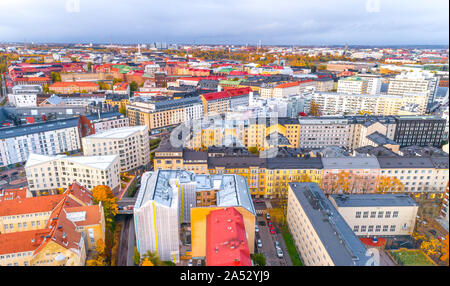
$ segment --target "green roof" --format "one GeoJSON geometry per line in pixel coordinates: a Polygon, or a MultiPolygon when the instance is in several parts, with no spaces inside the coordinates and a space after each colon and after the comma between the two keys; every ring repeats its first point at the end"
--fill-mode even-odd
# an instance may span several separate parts
{"type": "Polygon", "coordinates": [[[239,84],[243,81],[241,80],[234,81],[232,80],[221,80],[220,79],[219,84],[232,85],[241,85],[239,84]]]}

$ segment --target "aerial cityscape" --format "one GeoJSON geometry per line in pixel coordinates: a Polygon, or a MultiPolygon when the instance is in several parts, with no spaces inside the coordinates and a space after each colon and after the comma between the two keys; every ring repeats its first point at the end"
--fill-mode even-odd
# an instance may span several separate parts
{"type": "MultiPolygon", "coordinates": [[[[449,74],[448,1],[401,1],[361,0],[331,1],[204,1],[161,1],[7,0],[0,3],[0,266],[179,266],[191,269],[206,266],[449,266],[449,74]]],[[[251,272],[247,280],[268,280],[270,272],[251,272]]],[[[191,273],[185,272],[179,280],[203,280],[191,273]]]]}

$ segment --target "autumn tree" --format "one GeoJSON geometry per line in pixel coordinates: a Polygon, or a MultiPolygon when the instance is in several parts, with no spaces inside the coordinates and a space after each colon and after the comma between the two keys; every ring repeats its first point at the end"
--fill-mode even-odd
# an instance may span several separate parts
{"type": "MultiPolygon", "coordinates": [[[[159,258],[156,254],[150,251],[147,251],[146,253],[141,256],[141,266],[147,259],[147,261],[152,263],[155,266],[165,266],[166,264],[162,261],[159,258]]],[[[146,265],[149,266],[151,265],[146,265]]]]}
{"type": "Polygon", "coordinates": [[[141,266],[154,266],[154,265],[148,258],[144,258],[144,260],[142,262],[141,266]]]}
{"type": "Polygon", "coordinates": [[[376,192],[381,194],[388,193],[403,192],[404,190],[404,186],[402,182],[396,177],[382,176],[380,176],[377,181],[376,192]]]}
{"type": "Polygon", "coordinates": [[[104,210],[105,218],[107,224],[111,224],[115,215],[118,214],[118,206],[117,204],[118,198],[114,196],[109,186],[103,185],[98,185],[92,189],[93,198],[95,202],[93,203],[98,204],[100,201],[102,205],[104,210]]]}
{"type": "Polygon", "coordinates": [[[105,250],[106,246],[104,241],[102,240],[104,239],[100,239],[96,241],[95,254],[92,259],[88,260],[87,259],[86,265],[89,266],[105,266],[105,258],[106,260],[105,250]]]}
{"type": "Polygon", "coordinates": [[[448,261],[449,259],[449,235],[447,234],[444,241],[442,242],[441,251],[441,255],[440,260],[443,261],[448,261]]]}
{"type": "Polygon", "coordinates": [[[313,99],[310,104],[310,110],[309,115],[314,116],[320,116],[321,114],[319,107],[319,106],[313,99]]]}
{"type": "Polygon", "coordinates": [[[138,251],[136,246],[134,247],[134,251],[133,260],[135,265],[139,265],[141,260],[140,254],[139,251],[138,251]]]}
{"type": "Polygon", "coordinates": [[[51,76],[52,82],[59,82],[61,81],[61,77],[59,72],[51,72],[51,76]]]}

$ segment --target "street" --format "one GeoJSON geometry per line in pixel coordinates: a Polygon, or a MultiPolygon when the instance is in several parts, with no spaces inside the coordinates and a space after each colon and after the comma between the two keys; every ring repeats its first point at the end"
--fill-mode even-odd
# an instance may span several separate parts
{"type": "Polygon", "coordinates": [[[117,266],[134,266],[133,256],[134,256],[135,237],[134,222],[132,215],[125,215],[122,220],[123,224],[121,234],[118,258],[117,266]]]}

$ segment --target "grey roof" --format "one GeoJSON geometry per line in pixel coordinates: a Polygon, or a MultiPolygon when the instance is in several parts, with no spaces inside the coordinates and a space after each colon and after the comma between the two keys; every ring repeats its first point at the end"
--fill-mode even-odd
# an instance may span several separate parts
{"type": "Polygon", "coordinates": [[[155,102],[155,109],[158,110],[167,109],[171,109],[177,107],[182,107],[197,104],[201,104],[201,100],[197,97],[188,97],[190,98],[185,98],[174,100],[167,100],[163,101],[155,102]]]}
{"type": "Polygon", "coordinates": [[[438,169],[448,169],[449,167],[449,156],[447,155],[448,156],[431,157],[430,159],[434,167],[438,169]]]}
{"type": "Polygon", "coordinates": [[[216,167],[239,168],[257,167],[264,168],[266,164],[266,160],[257,156],[247,156],[235,156],[213,157],[208,157],[208,167],[214,168],[216,167]]]}
{"type": "Polygon", "coordinates": [[[369,258],[366,254],[366,249],[359,239],[345,221],[330,201],[325,196],[323,192],[316,183],[288,183],[305,213],[326,250],[336,266],[364,266],[369,258]]]}
{"type": "Polygon", "coordinates": [[[270,169],[322,169],[323,165],[321,159],[317,157],[308,157],[310,158],[302,157],[285,157],[287,158],[279,157],[273,158],[267,158],[267,168],[270,169]]]}
{"type": "Polygon", "coordinates": [[[272,120],[276,121],[276,123],[282,125],[291,124],[295,124],[299,125],[300,124],[298,119],[287,117],[280,117],[272,119],[273,118],[267,117],[263,118],[259,117],[261,118],[249,118],[249,122],[252,124],[257,124],[255,123],[264,124],[265,122],[266,126],[272,126],[271,121],[272,120]]]}
{"type": "Polygon", "coordinates": [[[399,145],[399,144],[386,136],[378,132],[375,132],[371,134],[365,137],[371,140],[371,141],[381,146],[388,144],[393,145],[399,145]]]}
{"type": "Polygon", "coordinates": [[[183,151],[183,159],[186,161],[203,161],[207,162],[208,158],[208,156],[207,152],[202,151],[184,150],[183,151]]]}
{"type": "Polygon", "coordinates": [[[379,165],[378,160],[374,157],[347,157],[341,158],[343,157],[336,158],[324,157],[326,158],[321,158],[324,169],[379,169],[379,165]]]}
{"type": "Polygon", "coordinates": [[[398,206],[417,206],[417,204],[409,195],[405,194],[363,194],[343,195],[337,194],[339,195],[331,195],[338,207],[375,207],[398,206]]]}
{"type": "Polygon", "coordinates": [[[182,152],[184,148],[180,147],[174,147],[170,142],[170,141],[169,137],[165,136],[167,137],[163,137],[158,147],[157,146],[156,152],[182,152]]]}
{"type": "Polygon", "coordinates": [[[374,156],[379,157],[379,156],[388,157],[395,157],[399,156],[399,155],[395,153],[390,149],[383,146],[379,146],[375,147],[370,145],[366,146],[363,146],[355,149],[355,152],[359,154],[365,154],[374,156]]]}
{"type": "Polygon", "coordinates": [[[378,157],[377,159],[381,168],[389,169],[390,168],[434,168],[434,166],[430,158],[424,157],[378,157]]]}
{"type": "Polygon", "coordinates": [[[56,105],[61,104],[63,101],[60,97],[56,95],[52,95],[51,97],[47,99],[47,101],[49,104],[56,105]]]}

